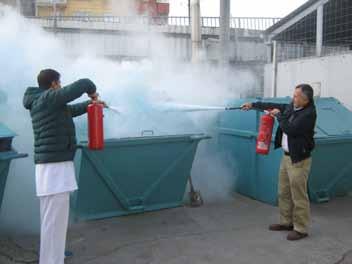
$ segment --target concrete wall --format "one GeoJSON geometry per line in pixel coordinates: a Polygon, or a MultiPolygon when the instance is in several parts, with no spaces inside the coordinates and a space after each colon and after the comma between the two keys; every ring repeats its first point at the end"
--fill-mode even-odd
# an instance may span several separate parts
{"type": "MultiPolygon", "coordinates": [[[[284,96],[291,96],[296,85],[300,83],[307,83],[312,84],[316,91],[321,90],[321,96],[326,97],[334,97],[340,100],[348,107],[352,110],[352,53],[346,53],[344,54],[324,57],[308,58],[278,63],[277,86],[277,93],[279,97],[284,96]]],[[[272,64],[266,64],[264,72],[264,95],[270,97],[272,93],[272,64]]]]}
{"type": "MultiPolygon", "coordinates": [[[[56,24],[53,19],[28,18],[28,22],[35,23],[50,32],[55,32],[57,36],[62,40],[68,52],[74,53],[79,49],[89,49],[99,51],[99,55],[115,57],[147,57],[155,52],[159,53],[166,50],[165,56],[169,57],[172,56],[178,59],[185,60],[189,60],[191,56],[191,51],[190,28],[186,26],[143,24],[137,22],[143,22],[138,20],[134,23],[124,23],[123,16],[121,21],[117,22],[86,20],[58,20],[56,24]]],[[[230,51],[229,55],[231,62],[257,62],[261,64],[267,61],[267,48],[261,35],[260,32],[247,30],[233,29],[231,31],[230,51]]],[[[219,33],[219,28],[206,28],[202,27],[202,34],[203,38],[202,43],[205,53],[205,58],[212,61],[219,58],[221,49],[218,37],[219,33]]]]}
{"type": "Polygon", "coordinates": [[[131,33],[119,34],[109,33],[99,34],[91,32],[57,32],[56,37],[61,40],[68,54],[74,56],[85,51],[89,53],[92,52],[99,56],[122,58],[129,57],[127,58],[138,59],[154,56],[152,57],[163,57],[171,59],[173,58],[181,60],[189,60],[191,55],[191,40],[181,35],[179,37],[171,36],[165,36],[157,34],[143,33],[131,33]]]}
{"type": "MultiPolygon", "coordinates": [[[[189,60],[191,57],[191,44],[190,35],[186,34],[169,34],[145,32],[111,32],[73,31],[59,31],[55,34],[64,44],[67,51],[73,55],[78,51],[83,49],[98,51],[98,55],[112,57],[149,57],[152,55],[157,55],[163,57],[171,57],[182,60],[189,60]]],[[[257,62],[261,64],[266,61],[266,47],[264,43],[248,40],[230,41],[230,58],[231,62],[257,62]]],[[[203,39],[202,43],[205,53],[205,59],[215,61],[219,58],[220,43],[216,40],[203,39]]]]}
{"type": "Polygon", "coordinates": [[[8,5],[14,7],[16,7],[17,3],[16,5],[16,0],[0,0],[0,3],[3,4],[8,5]]]}
{"type": "Polygon", "coordinates": [[[0,4],[4,4],[16,8],[25,16],[34,16],[35,14],[35,0],[0,0],[0,4]]]}
{"type": "MultiPolygon", "coordinates": [[[[244,38],[242,39],[231,40],[229,46],[229,59],[233,62],[252,62],[256,61],[262,63],[267,61],[267,54],[266,47],[265,43],[261,40],[254,39],[248,39],[244,38]]],[[[207,59],[212,60],[217,60],[221,55],[221,48],[220,44],[218,40],[210,39],[206,39],[203,44],[206,50],[207,55],[207,59]]]]}

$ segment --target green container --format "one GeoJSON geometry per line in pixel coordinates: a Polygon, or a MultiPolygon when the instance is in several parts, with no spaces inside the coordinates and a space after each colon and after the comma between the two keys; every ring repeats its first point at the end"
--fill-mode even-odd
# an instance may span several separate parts
{"type": "Polygon", "coordinates": [[[175,207],[182,205],[183,198],[199,141],[210,137],[201,134],[193,135],[157,136],[106,140],[104,151],[92,151],[88,149],[86,143],[82,144],[81,151],[76,158],[77,178],[79,189],[73,194],[71,207],[76,219],[97,219],[143,212],[175,207]]]}
{"type": "MultiPolygon", "coordinates": [[[[254,111],[245,112],[235,111],[228,111],[221,114],[219,120],[219,146],[224,154],[224,159],[234,168],[233,174],[236,179],[235,191],[247,196],[277,206],[278,175],[280,163],[283,155],[282,149],[274,150],[274,139],[277,126],[276,122],[274,131],[271,151],[268,156],[259,155],[255,153],[256,143],[258,132],[258,127],[262,113],[254,111]]],[[[320,98],[316,100],[317,116],[318,114],[315,139],[316,143],[316,148],[313,153],[313,162],[308,184],[309,194],[311,201],[319,203],[328,201],[332,198],[339,196],[345,196],[352,191],[352,164],[350,155],[352,147],[352,113],[335,98],[320,98]]],[[[262,101],[280,103],[289,103],[292,99],[287,98],[267,98],[262,101]]],[[[243,99],[233,102],[233,105],[240,105],[247,101],[257,101],[253,99],[243,99]]]]}
{"type": "Polygon", "coordinates": [[[12,141],[16,134],[12,131],[2,124],[0,122],[0,209],[2,202],[5,188],[9,170],[11,160],[19,158],[22,158],[28,156],[25,154],[20,154],[12,148],[12,141]]]}

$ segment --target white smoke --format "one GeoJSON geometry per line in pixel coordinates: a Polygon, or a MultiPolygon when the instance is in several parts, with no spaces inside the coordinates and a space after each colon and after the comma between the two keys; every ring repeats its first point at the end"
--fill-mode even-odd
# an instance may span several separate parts
{"type": "MultiPolygon", "coordinates": [[[[106,113],[105,118],[106,138],[140,136],[143,130],[153,130],[155,135],[194,133],[204,132],[216,137],[216,124],[217,112],[195,113],[174,112],[168,113],[158,111],[157,106],[165,102],[202,105],[226,105],[242,93],[258,86],[256,79],[251,73],[230,68],[224,69],[209,65],[193,65],[168,59],[160,54],[168,54],[169,47],[163,45],[162,37],[158,36],[155,40],[159,43],[157,53],[148,60],[115,62],[98,56],[99,50],[84,48],[84,54],[74,58],[70,57],[66,46],[52,35],[33,25],[7,8],[0,7],[4,14],[0,19],[0,122],[5,124],[18,134],[14,142],[15,146],[19,151],[30,154],[30,158],[13,161],[8,179],[0,217],[0,225],[3,230],[13,233],[29,233],[38,232],[39,224],[39,215],[38,202],[35,195],[33,154],[33,137],[29,113],[22,106],[23,94],[27,86],[36,86],[36,76],[42,68],[54,68],[62,74],[62,84],[68,84],[80,78],[89,78],[95,82],[102,99],[121,110],[122,114],[118,115],[111,111],[106,113]]],[[[216,149],[216,138],[206,143],[201,143],[192,171],[196,188],[201,190],[206,202],[230,197],[234,180],[231,170],[225,166],[216,149]]],[[[86,116],[76,121],[79,138],[86,138],[86,116]]],[[[80,54],[82,50],[75,50],[75,54],[80,54]]]]}

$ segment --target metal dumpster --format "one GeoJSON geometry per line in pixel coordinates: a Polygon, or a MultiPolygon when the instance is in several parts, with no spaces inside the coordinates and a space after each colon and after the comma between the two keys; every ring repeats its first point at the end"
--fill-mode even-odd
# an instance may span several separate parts
{"type": "MultiPolygon", "coordinates": [[[[313,154],[313,163],[308,185],[310,199],[314,202],[325,202],[336,196],[344,196],[352,191],[352,162],[350,153],[352,148],[352,113],[343,105],[337,100],[333,98],[317,98],[316,103],[318,116],[315,136],[316,144],[316,148],[313,154]]],[[[278,172],[281,159],[283,154],[282,150],[274,150],[274,146],[272,141],[272,150],[268,156],[256,155],[255,150],[256,139],[258,132],[258,126],[261,113],[254,111],[247,112],[225,112],[221,114],[218,122],[219,140],[219,146],[224,154],[224,158],[235,167],[233,173],[236,178],[235,191],[250,197],[273,205],[277,205],[278,172]]],[[[262,99],[266,101],[281,103],[287,103],[292,100],[288,98],[262,99]]],[[[232,103],[238,106],[246,101],[257,101],[254,99],[243,99],[232,103]]],[[[275,133],[277,126],[277,122],[274,131],[275,133]]]]}
{"type": "Polygon", "coordinates": [[[25,154],[20,154],[15,150],[12,147],[12,141],[16,134],[4,125],[0,123],[0,209],[2,202],[5,188],[11,160],[19,158],[22,158],[28,156],[25,154]]]}
{"type": "Polygon", "coordinates": [[[196,134],[192,135],[155,136],[106,140],[104,151],[90,151],[85,143],[81,144],[81,151],[76,158],[77,178],[79,190],[73,194],[71,208],[76,219],[97,219],[143,212],[175,207],[182,205],[185,189],[199,141],[210,137],[203,134],[196,134]]]}

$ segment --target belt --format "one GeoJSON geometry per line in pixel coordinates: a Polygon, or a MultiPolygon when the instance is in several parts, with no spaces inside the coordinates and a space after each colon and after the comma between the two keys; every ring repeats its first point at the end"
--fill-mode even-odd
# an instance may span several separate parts
{"type": "Polygon", "coordinates": [[[285,157],[286,156],[290,156],[290,153],[288,152],[284,152],[285,157]]]}

